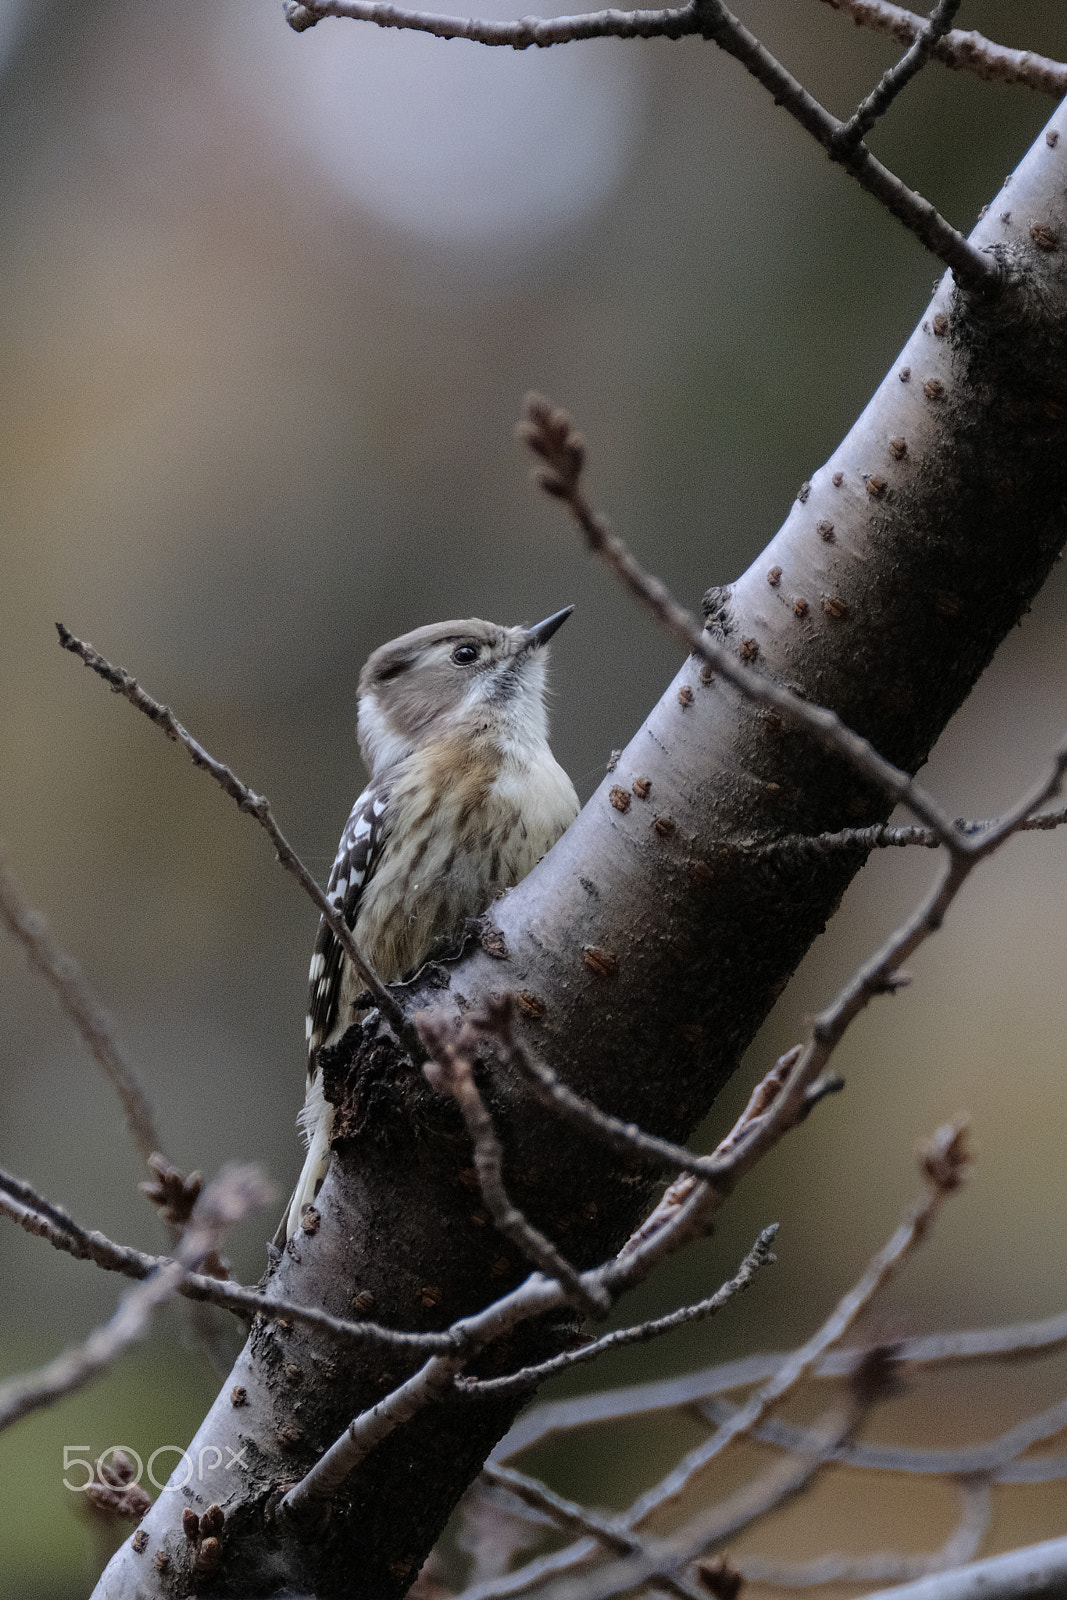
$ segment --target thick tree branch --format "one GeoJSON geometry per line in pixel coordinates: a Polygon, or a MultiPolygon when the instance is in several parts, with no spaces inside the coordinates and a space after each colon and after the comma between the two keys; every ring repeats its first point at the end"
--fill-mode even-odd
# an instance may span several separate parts
{"type": "MultiPolygon", "coordinates": [[[[1066,116],[1061,109],[974,232],[972,247],[1001,253],[1011,283],[995,305],[964,298],[947,279],[861,420],[801,493],[780,532],[746,575],[708,598],[709,635],[743,668],[832,711],[897,770],[911,775],[1043,580],[1063,539],[1067,483],[1067,287],[1066,116]]],[[[884,824],[892,804],[884,791],[773,706],[743,697],[726,674],[691,658],[572,827],[527,880],[492,906],[496,955],[477,948],[406,995],[407,1008],[441,1008],[456,1021],[505,988],[517,995],[524,1038],[569,1089],[613,1116],[678,1143],[690,1135],[863,860],[863,849],[806,860],[760,853],[773,840],[884,824]]],[[[207,1477],[195,1490],[200,1514],[224,1492],[232,1497],[223,1565],[214,1581],[218,1595],[344,1594],[357,1567],[376,1600],[402,1596],[462,1491],[515,1417],[515,1398],[447,1397],[394,1430],[346,1482],[312,1537],[273,1513],[279,1495],[306,1473],[350,1421],[407,1381],[416,1361],[372,1352],[341,1362],[327,1336],[304,1326],[259,1325],[191,1449],[254,1441],[258,1469],[245,1484],[207,1477]],[[235,1412],[231,1385],[248,1395],[235,1412]]],[[[323,1061],[324,1086],[336,1110],[333,1162],[318,1198],[321,1226],[285,1251],[271,1279],[272,1294],[417,1331],[442,1331],[519,1286],[529,1272],[521,1252],[488,1227],[456,1105],[433,1094],[384,1030],[367,1023],[323,1061]]],[[[646,1167],[565,1124],[486,1049],[477,1082],[504,1149],[513,1204],[583,1272],[617,1252],[653,1200],[646,1167]]],[[[145,1554],[123,1547],[100,1584],[99,1596],[125,1600],[141,1585],[150,1600],[189,1593],[173,1496],[163,1495],[144,1522],[145,1554]],[[173,1560],[168,1576],[152,1574],[156,1553],[173,1560]]],[[[560,1308],[544,1323],[527,1323],[482,1355],[477,1375],[491,1377],[542,1361],[566,1347],[574,1326],[560,1308]]],[[[789,1090],[803,1107],[803,1072],[789,1090]]],[[[736,1167],[757,1153],[758,1132],[736,1167]]]]}

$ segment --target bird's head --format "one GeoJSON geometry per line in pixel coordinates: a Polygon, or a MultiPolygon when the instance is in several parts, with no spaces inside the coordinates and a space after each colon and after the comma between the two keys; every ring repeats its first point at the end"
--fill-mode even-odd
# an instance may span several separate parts
{"type": "Polygon", "coordinates": [[[425,625],[378,648],[365,663],[359,682],[359,743],[370,772],[379,774],[426,740],[455,731],[498,733],[504,741],[542,742],[546,737],[545,666],[548,642],[574,608],[569,606],[533,626],[505,626],[474,618],[425,625]]]}

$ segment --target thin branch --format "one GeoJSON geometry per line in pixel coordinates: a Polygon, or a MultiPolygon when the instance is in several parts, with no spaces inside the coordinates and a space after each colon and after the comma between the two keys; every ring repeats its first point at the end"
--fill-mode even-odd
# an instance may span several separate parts
{"type": "MultiPolygon", "coordinates": [[[[1034,1480],[1029,1470],[1020,1470],[1031,1465],[1041,1468],[1039,1481],[1049,1481],[1063,1476],[1063,1460],[1041,1461],[1020,1464],[1019,1457],[1036,1444],[1054,1437],[1067,1426],[1067,1401],[1061,1400],[1043,1411],[1023,1419],[1000,1436],[984,1443],[952,1449],[935,1447],[915,1448],[848,1441],[835,1453],[835,1463],[846,1467],[905,1474],[964,1478],[977,1477],[990,1482],[1025,1482],[1034,1480]]],[[[804,1452],[811,1448],[806,1429],[773,1419],[758,1426],[752,1437],[790,1451],[804,1452]]],[[[706,1403],[701,1409],[708,1418],[720,1425],[730,1423],[738,1409],[719,1400],[706,1403]]],[[[895,1364],[895,1353],[891,1349],[889,1355],[895,1364]]]]}
{"type": "MultiPolygon", "coordinates": [[[[191,1300],[211,1303],[246,1320],[257,1314],[273,1320],[296,1320],[353,1342],[378,1342],[413,1351],[455,1350],[461,1342],[448,1331],[419,1333],[391,1329],[373,1322],[352,1322],[313,1307],[267,1295],[258,1290],[190,1270],[180,1282],[177,1292],[191,1300]]],[[[144,1279],[171,1261],[172,1257],[151,1255],[113,1242],[100,1232],[86,1230],[59,1207],[37,1194],[28,1184],[0,1170],[0,1210],[29,1232],[78,1259],[90,1260],[102,1268],[135,1279],[144,1279]]]]}
{"type": "Polygon", "coordinates": [[[0,856],[0,919],[21,943],[30,962],[54,990],[90,1052],[119,1097],[133,1141],[145,1161],[163,1147],[150,1105],[133,1067],[124,1058],[115,1039],[113,1025],[77,963],[56,942],[43,918],[27,903],[0,856]]]}
{"type": "Polygon", "coordinates": [[[269,1201],[272,1191],[254,1166],[226,1168],[202,1194],[174,1258],[159,1264],[145,1280],[123,1298],[110,1321],[95,1330],[83,1344],[68,1351],[34,1373],[23,1375],[0,1386],[0,1431],[21,1418],[85,1386],[147,1332],[153,1312],[178,1293],[183,1277],[217,1249],[223,1232],[269,1201]]]}
{"type": "MultiPolygon", "coordinates": [[[[545,1590],[544,1600],[609,1600],[612,1596],[627,1593],[652,1580],[656,1585],[682,1572],[701,1556],[709,1553],[770,1512],[780,1508],[808,1488],[840,1442],[859,1423],[863,1407],[854,1396],[849,1406],[826,1413],[810,1431],[822,1444],[812,1456],[782,1459],[766,1472],[718,1504],[703,1510],[669,1537],[588,1574],[560,1582],[545,1590]]],[[[473,1600],[469,1593],[463,1600],[473,1600]]]]}
{"type": "Polygon", "coordinates": [[[556,1279],[572,1302],[590,1316],[603,1317],[611,1308],[611,1298],[603,1288],[587,1284],[580,1273],[539,1229],[535,1228],[511,1200],[503,1181],[503,1150],[474,1079],[472,1058],[479,1044],[478,1031],[469,1026],[457,1028],[441,1018],[424,1016],[417,1023],[420,1038],[431,1057],[422,1070],[433,1089],[451,1095],[459,1105],[472,1145],[482,1196],[499,1232],[517,1246],[546,1276],[556,1279]]]}
{"type": "MultiPolygon", "coordinates": [[[[1031,89],[1057,96],[1067,94],[1067,65],[1027,50],[1018,50],[997,44],[977,32],[953,30],[937,42],[934,51],[935,60],[952,69],[967,70],[983,79],[1031,89]]],[[[855,23],[890,36],[904,45],[919,38],[926,24],[926,18],[887,0],[822,0],[836,10],[852,18],[855,23]]]]}
{"type": "Polygon", "coordinates": [[[411,28],[445,38],[464,38],[477,43],[523,49],[597,37],[682,37],[696,33],[733,56],[830,155],[953,272],[961,289],[985,296],[998,295],[1004,284],[996,258],[975,247],[924,199],[875,158],[862,142],[841,150],[838,144],[845,125],[818,102],[719,0],[694,0],[675,11],[632,13],[610,10],[581,17],[551,19],[524,18],[510,23],[467,20],[402,9],[379,0],[286,0],[285,13],[291,28],[302,33],[327,17],[344,17],[390,27],[411,28]]]}
{"type": "MultiPolygon", "coordinates": [[[[696,5],[630,11],[613,9],[552,18],[524,17],[515,21],[477,20],[409,9],[381,0],[321,0],[316,6],[285,0],[284,11],[290,27],[301,33],[330,15],[386,27],[424,32],[445,39],[464,39],[485,45],[523,49],[601,38],[683,38],[698,30],[696,5]]],[[[1057,96],[1067,93],[1067,65],[1031,52],[1002,46],[975,32],[953,30],[936,43],[933,57],[948,68],[968,70],[983,79],[1016,85],[1057,96]]],[[[852,19],[907,46],[920,37],[928,19],[885,0],[823,0],[852,19]]]]}
{"type": "MultiPolygon", "coordinates": [[[[638,1553],[653,1561],[659,1541],[642,1538],[617,1520],[565,1499],[537,1480],[510,1468],[488,1465],[483,1470],[482,1477],[490,1483],[503,1489],[546,1516],[562,1531],[589,1535],[607,1549],[626,1555],[638,1553]]],[[[662,1575],[663,1587],[690,1600],[707,1600],[707,1592],[673,1571],[662,1575]]]]}
{"type": "Polygon", "coordinates": [[[78,1259],[90,1260],[104,1269],[137,1279],[146,1277],[168,1258],[153,1256],[115,1243],[99,1233],[82,1228],[63,1209],[39,1195],[24,1181],[0,1170],[0,1212],[10,1217],[28,1232],[78,1259]]]}
{"type": "Polygon", "coordinates": [[[1001,270],[995,258],[974,246],[924,199],[881,163],[862,144],[841,158],[834,148],[842,123],[815,99],[719,0],[697,0],[701,35],[732,55],[808,133],[818,140],[832,157],[935,255],[951,269],[960,288],[984,296],[996,295],[1002,288],[1001,270]]]}
{"type": "Polygon", "coordinates": [[[686,1172],[714,1183],[721,1173],[714,1156],[700,1156],[667,1139],[647,1133],[637,1125],[604,1112],[564,1084],[555,1071],[533,1053],[515,1030],[515,999],[510,993],[491,996],[477,1013],[467,1017],[467,1029],[486,1036],[498,1046],[505,1064],[536,1089],[541,1099],[572,1124],[576,1124],[621,1153],[631,1155],[661,1171],[686,1172]]]}
{"type": "MultiPolygon", "coordinates": [[[[911,1208],[897,1230],[815,1335],[783,1362],[774,1374],[705,1443],[687,1454],[675,1468],[634,1502],[623,1518],[624,1526],[635,1531],[651,1515],[678,1498],[698,1474],[730,1444],[754,1432],[774,1407],[815,1369],[873,1297],[895,1275],[912,1251],[924,1240],[941,1205],[961,1185],[967,1159],[962,1125],[941,1127],[919,1156],[926,1192],[911,1208]]],[[[715,1539],[728,1537],[775,1505],[800,1492],[854,1430],[859,1408],[868,1402],[874,1383],[867,1382],[867,1401],[861,1378],[870,1354],[852,1369],[853,1406],[847,1416],[830,1413],[806,1436],[807,1450],[777,1467],[672,1537],[669,1548],[677,1553],[670,1567],[656,1566],[655,1573],[678,1570],[715,1539]]],[[[465,1600],[484,1600],[527,1591],[587,1561],[593,1547],[586,1539],[469,1594],[465,1600]]],[[[640,1555],[628,1557],[594,1577],[587,1592],[588,1600],[617,1593],[653,1576],[640,1555]]],[[[580,1592],[564,1585],[549,1592],[555,1600],[580,1592]]]]}
{"type": "Polygon", "coordinates": [[[423,12],[394,5],[387,0],[324,0],[318,4],[303,4],[298,0],[285,0],[284,13],[291,29],[301,33],[329,16],[367,22],[383,27],[424,32],[443,39],[463,39],[488,46],[503,46],[519,50],[600,38],[681,38],[699,31],[696,8],[692,3],[676,8],[629,11],[615,9],[555,18],[524,17],[515,21],[480,20],[423,12]]]}
{"type": "Polygon", "coordinates": [[[864,1600],[975,1600],[979,1596],[997,1600],[1044,1600],[1062,1596],[1067,1585],[1067,1538],[1060,1538],[1040,1544],[1029,1546],[920,1580],[902,1587],[873,1592],[864,1600]]]}
{"type": "Polygon", "coordinates": [[[889,1241],[873,1258],[857,1283],[847,1292],[815,1335],[788,1358],[769,1381],[760,1387],[710,1439],[690,1452],[668,1475],[635,1502],[629,1514],[635,1526],[680,1495],[694,1477],[731,1444],[751,1434],[764,1418],[814,1369],[829,1349],[839,1343],[862,1310],[898,1271],[915,1248],[925,1240],[935,1218],[947,1198],[961,1186],[967,1161],[964,1124],[954,1123],[939,1128],[921,1156],[927,1192],[914,1203],[889,1241]]]}
{"type": "Polygon", "coordinates": [[[732,1278],[725,1283],[710,1297],[631,1327],[615,1330],[573,1351],[566,1351],[553,1358],[502,1377],[482,1380],[459,1377],[455,1381],[455,1391],[474,1397],[521,1391],[573,1366],[592,1361],[609,1350],[632,1344],[647,1342],[677,1328],[712,1316],[750,1285],[759,1269],[776,1259],[770,1248],[778,1230],[778,1224],[773,1224],[762,1231],[732,1278]]]}
{"type": "Polygon", "coordinates": [[[964,1479],[959,1485],[961,1505],[958,1521],[941,1549],[928,1555],[876,1554],[860,1558],[836,1555],[829,1555],[803,1563],[789,1564],[753,1557],[742,1558],[741,1569],[745,1582],[788,1588],[811,1587],[831,1583],[869,1584],[907,1581],[936,1572],[944,1571],[973,1559],[978,1552],[990,1525],[992,1514],[992,1498],[988,1483],[980,1479],[964,1479]]]}
{"type": "MultiPolygon", "coordinates": [[[[545,1402],[526,1413],[495,1448],[491,1459],[503,1461],[557,1434],[704,1404],[737,1388],[765,1382],[788,1360],[788,1352],[769,1352],[715,1365],[689,1374],[561,1400],[545,1402]]],[[[1053,1351],[1067,1344],[1067,1312],[1043,1320],[989,1329],[967,1330],[903,1340],[892,1346],[893,1364],[913,1371],[980,1360],[1013,1361],[1053,1351]]],[[[860,1348],[851,1346],[829,1352],[808,1375],[812,1378],[831,1381],[851,1374],[865,1352],[860,1348]]],[[[849,1445],[847,1455],[866,1466],[866,1452],[888,1449],[880,1446],[849,1445]]],[[[772,1434],[786,1425],[775,1422],[763,1425],[757,1436],[778,1443],[772,1434]]],[[[881,1456],[875,1465],[887,1466],[881,1456]]]]}
{"type": "Polygon", "coordinates": [[[861,1013],[875,996],[897,986],[895,977],[903,961],[942,926],[946,913],[975,867],[1021,827],[1026,818],[1060,791],[1067,768],[1067,744],[1055,754],[1046,777],[1001,818],[980,833],[963,839],[951,856],[940,880],[935,884],[908,920],[887,939],[881,948],[854,972],[830,1006],[816,1017],[811,1034],[811,1065],[822,1071],[850,1023],[861,1013]]]}
{"type": "Polygon", "coordinates": [[[56,625],[62,647],[74,654],[162,730],[169,739],[183,747],[195,765],[208,773],[242,810],[253,817],[272,840],[280,865],[300,883],[334,934],[380,1011],[417,1064],[425,1058],[416,1032],[393,995],[389,992],[360,950],[340,911],[333,905],[282,833],[265,796],[257,795],[235,776],[229,767],[212,756],[178,721],[171,710],[150,696],[127,671],[113,665],[90,644],[75,637],[61,622],[56,625]]]}
{"type": "Polygon", "coordinates": [[[841,159],[851,154],[903,90],[930,60],[937,43],[949,31],[962,0],[938,0],[927,22],[898,62],[884,73],[881,79],[835,136],[834,148],[841,159]]]}
{"type": "MultiPolygon", "coordinates": [[[[877,824],[864,828],[849,828],[813,835],[789,835],[757,846],[755,853],[768,856],[787,855],[802,859],[806,856],[816,857],[847,850],[871,851],[875,849],[919,847],[933,849],[939,848],[943,841],[934,830],[916,825],[894,827],[887,824],[877,824]]],[[[1051,831],[1067,824],[1067,807],[1029,816],[1017,826],[1016,832],[1051,831]]],[[[956,824],[966,836],[981,834],[998,825],[999,819],[959,820],[956,824]]]]}

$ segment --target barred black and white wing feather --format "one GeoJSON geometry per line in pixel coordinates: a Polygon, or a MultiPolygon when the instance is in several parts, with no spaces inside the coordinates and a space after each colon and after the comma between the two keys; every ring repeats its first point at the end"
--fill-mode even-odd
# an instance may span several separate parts
{"type": "MultiPolygon", "coordinates": [[[[323,1096],[321,1078],[317,1071],[316,1052],[322,1045],[336,1042],[354,1019],[350,1002],[361,986],[349,971],[349,962],[327,922],[320,921],[309,972],[309,993],[306,1026],[308,1049],[308,1089],[299,1121],[308,1143],[307,1155],[285,1219],[284,1230],[290,1237],[297,1231],[304,1208],[312,1202],[328,1167],[332,1109],[323,1096]]],[[[361,899],[381,854],[388,831],[386,816],[388,792],[382,784],[371,783],[358,798],[344,828],[327,885],[327,895],[357,938],[361,899]]]]}
{"type": "MultiPolygon", "coordinates": [[[[327,886],[327,895],[334,907],[340,910],[348,927],[355,931],[362,893],[380,854],[386,831],[384,820],[388,795],[382,786],[371,784],[357,799],[343,831],[327,886]]],[[[351,1020],[341,1012],[346,962],[344,951],[324,919],[319,926],[309,971],[309,993],[306,1025],[309,1076],[315,1076],[315,1052],[326,1042],[335,1042],[351,1020]]]]}

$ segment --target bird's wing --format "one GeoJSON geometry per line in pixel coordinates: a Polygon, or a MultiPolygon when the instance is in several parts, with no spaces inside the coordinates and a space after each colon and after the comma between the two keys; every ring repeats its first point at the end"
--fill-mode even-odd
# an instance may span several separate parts
{"type": "MultiPolygon", "coordinates": [[[[343,831],[327,885],[327,895],[334,907],[340,910],[348,927],[354,930],[363,889],[377,862],[387,830],[386,813],[388,794],[383,786],[372,783],[357,799],[343,831]]],[[[309,1077],[314,1075],[315,1052],[329,1037],[337,1023],[346,958],[343,949],[323,918],[319,925],[309,972],[309,992],[306,1030],[309,1056],[309,1077]]]]}

